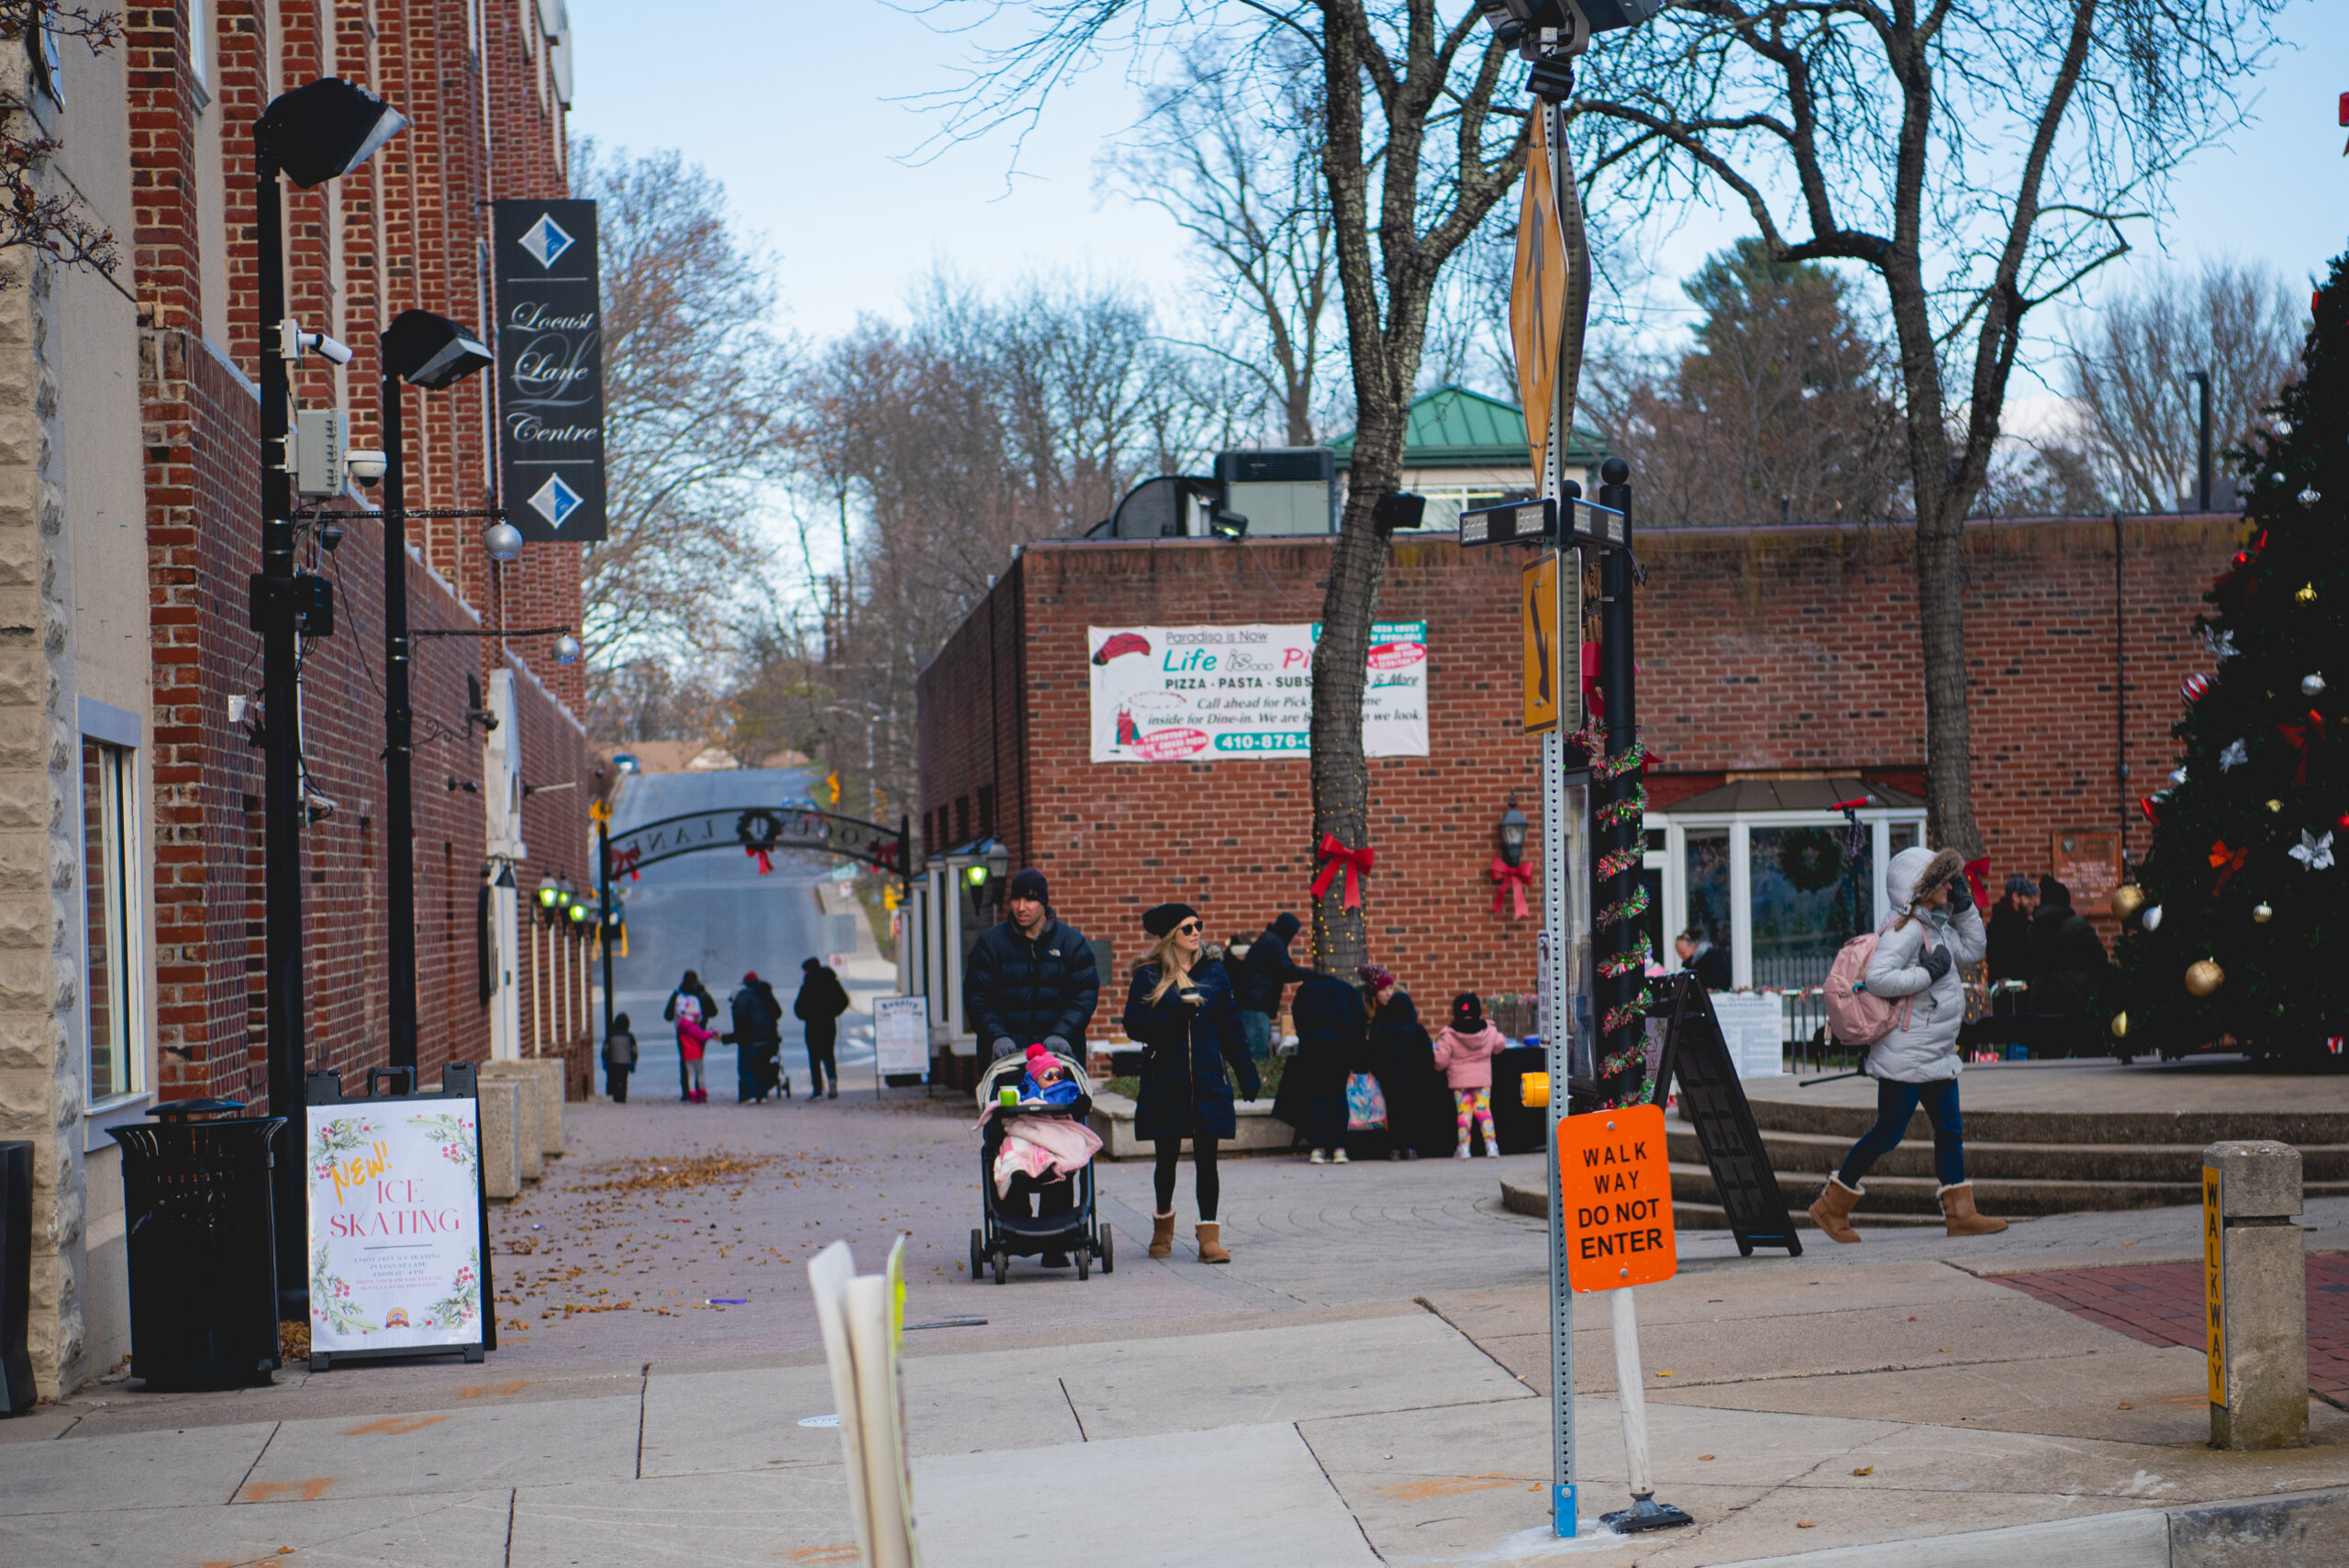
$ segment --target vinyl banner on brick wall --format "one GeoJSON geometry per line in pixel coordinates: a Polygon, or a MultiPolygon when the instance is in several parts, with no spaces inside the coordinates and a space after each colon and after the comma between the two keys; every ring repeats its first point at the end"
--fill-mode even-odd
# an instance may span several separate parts
{"type": "MultiPolygon", "coordinates": [[[[1094,762],[1180,762],[1246,757],[1304,757],[1309,751],[1312,666],[1318,624],[1202,627],[1090,627],[1091,759],[1094,762]]],[[[1415,621],[1375,623],[1368,653],[1364,717],[1364,750],[1368,756],[1427,756],[1427,624],[1415,621]]]]}
{"type": "Polygon", "coordinates": [[[501,501],[507,519],[530,540],[593,541],[606,537],[601,334],[596,202],[579,200],[501,200],[493,204],[501,501]]]}

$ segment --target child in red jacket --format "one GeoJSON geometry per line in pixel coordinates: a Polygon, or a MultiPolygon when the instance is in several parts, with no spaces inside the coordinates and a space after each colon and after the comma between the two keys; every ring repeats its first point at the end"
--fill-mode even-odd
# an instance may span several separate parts
{"type": "Polygon", "coordinates": [[[691,1008],[680,1005],[675,1022],[685,1074],[688,1084],[685,1096],[691,1103],[707,1103],[707,1092],[703,1079],[706,1046],[715,1036],[715,1031],[703,1025],[696,1002],[691,1008]]]}
{"type": "Polygon", "coordinates": [[[1500,1155],[1490,1107],[1493,1056],[1506,1047],[1506,1038],[1483,1017],[1480,998],[1471,992],[1455,996],[1450,1024],[1437,1036],[1434,1051],[1434,1065],[1444,1073],[1456,1104],[1458,1141],[1453,1158],[1470,1159],[1472,1119],[1481,1132],[1488,1158],[1500,1155]]]}

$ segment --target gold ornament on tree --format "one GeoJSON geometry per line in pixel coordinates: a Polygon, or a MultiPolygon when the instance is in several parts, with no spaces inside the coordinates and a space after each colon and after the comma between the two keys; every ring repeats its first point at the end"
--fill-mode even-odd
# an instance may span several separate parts
{"type": "Polygon", "coordinates": [[[2110,908],[2115,917],[2123,921],[2130,919],[2145,905],[2145,894],[2137,884],[2125,883],[2116,887],[2110,897],[2110,908]]]}
{"type": "Polygon", "coordinates": [[[2272,918],[2273,913],[2272,906],[2263,902],[2254,906],[2251,912],[2254,923],[2266,924],[2272,918]]]}
{"type": "Polygon", "coordinates": [[[2311,582],[2304,584],[2294,595],[2297,601],[2302,603],[2313,603],[2319,596],[2311,582]]]}
{"type": "Polygon", "coordinates": [[[2115,1015],[2110,1023],[2110,1031],[2114,1038],[2125,1040],[2128,1034],[2129,1023],[2127,1012],[2123,1011],[2115,1015]]]}
{"type": "Polygon", "coordinates": [[[2185,973],[2184,983],[2189,993],[2198,997],[2208,997],[2223,984],[2224,974],[2222,970],[2213,960],[2204,959],[2188,966],[2185,973]]]}

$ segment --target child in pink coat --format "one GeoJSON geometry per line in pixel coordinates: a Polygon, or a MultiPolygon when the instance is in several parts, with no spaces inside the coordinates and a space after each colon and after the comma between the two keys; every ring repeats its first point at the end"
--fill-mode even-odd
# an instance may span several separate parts
{"type": "Polygon", "coordinates": [[[1436,1038],[1433,1061],[1436,1067],[1444,1073],[1457,1107],[1457,1143],[1454,1159],[1470,1159],[1472,1119],[1481,1132],[1488,1158],[1500,1155],[1490,1107],[1493,1056],[1506,1047],[1506,1038],[1483,1017],[1480,998],[1474,993],[1462,993],[1454,998],[1450,1024],[1436,1038]]]}

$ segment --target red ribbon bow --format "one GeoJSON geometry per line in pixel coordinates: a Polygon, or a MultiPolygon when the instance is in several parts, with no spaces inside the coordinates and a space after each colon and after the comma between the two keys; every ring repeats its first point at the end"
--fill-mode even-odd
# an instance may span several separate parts
{"type": "Polygon", "coordinates": [[[2243,864],[2247,855],[2247,849],[2228,850],[2222,840],[2214,840],[2209,857],[2209,866],[2221,872],[2213,894],[2221,893],[2228,881],[2243,864]]]}
{"type": "Polygon", "coordinates": [[[1533,866],[1524,863],[1510,865],[1497,854],[1492,861],[1490,873],[1492,880],[1497,884],[1489,911],[1496,914],[1501,913],[1505,895],[1513,901],[1512,918],[1523,919],[1529,912],[1525,895],[1534,878],[1533,866]]]}
{"type": "Polygon", "coordinates": [[[625,873],[633,881],[641,881],[637,865],[641,851],[637,847],[631,846],[613,851],[612,863],[614,873],[625,873]]]}
{"type": "Polygon", "coordinates": [[[2277,725],[2278,733],[2296,750],[2298,764],[2293,783],[2297,786],[2306,785],[2311,741],[2321,742],[2324,738],[2324,723],[2321,714],[2311,708],[2307,715],[2307,723],[2296,725],[2277,725]]]}
{"type": "Polygon", "coordinates": [[[1990,857],[1987,855],[1964,862],[1963,871],[1968,881],[1976,909],[1987,908],[1989,902],[1987,895],[1987,883],[1990,868],[1990,857]]]}
{"type": "Polygon", "coordinates": [[[1311,886],[1311,895],[1318,900],[1325,895],[1341,866],[1345,873],[1343,907],[1361,908],[1360,876],[1374,868],[1375,851],[1368,845],[1355,850],[1346,849],[1334,835],[1325,833],[1317,850],[1318,856],[1324,864],[1311,886]]]}
{"type": "Polygon", "coordinates": [[[757,863],[759,874],[763,876],[770,873],[772,867],[771,853],[767,849],[753,845],[745,845],[746,855],[754,859],[757,863]]]}
{"type": "Polygon", "coordinates": [[[1605,715],[1605,700],[1600,680],[1602,649],[1598,642],[1586,640],[1580,645],[1580,675],[1581,690],[1586,713],[1593,718],[1603,718],[1605,715]]]}

